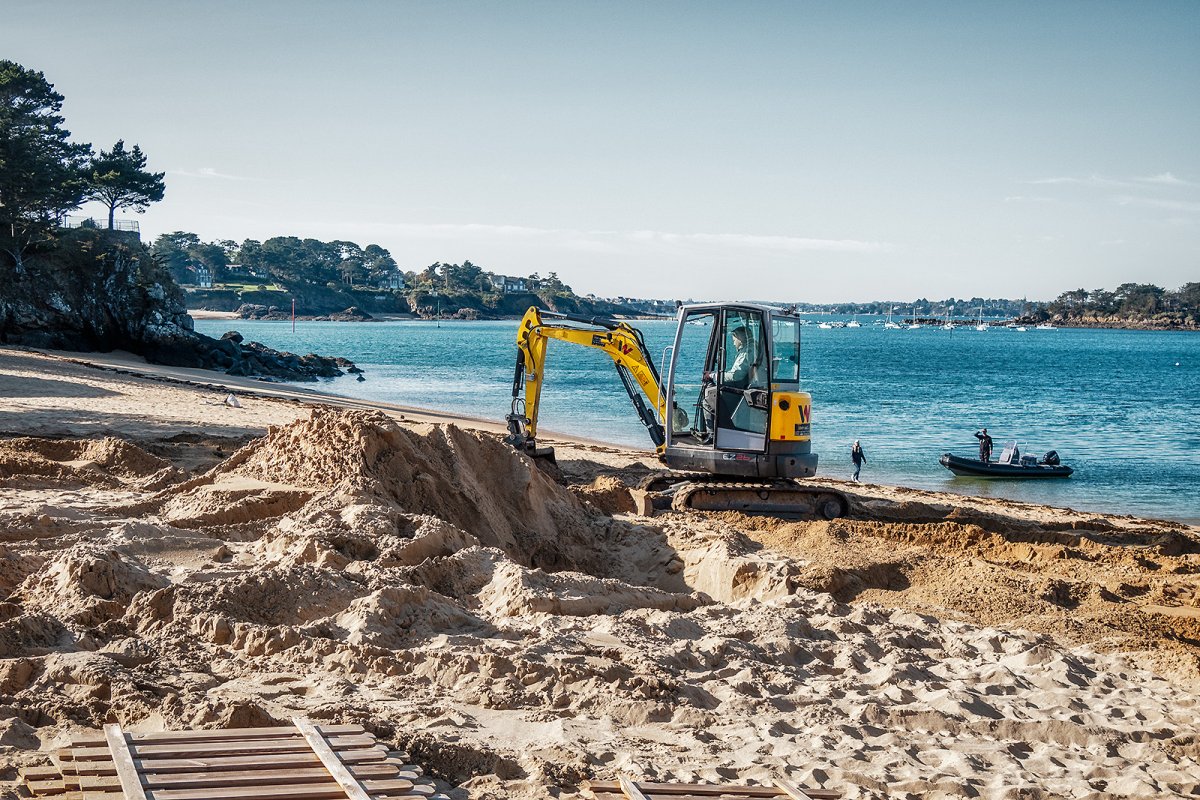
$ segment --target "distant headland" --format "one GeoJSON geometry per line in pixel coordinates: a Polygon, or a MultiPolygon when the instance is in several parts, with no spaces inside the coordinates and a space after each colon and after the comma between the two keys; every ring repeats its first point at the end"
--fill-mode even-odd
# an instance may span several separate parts
{"type": "MultiPolygon", "coordinates": [[[[158,236],[150,250],[184,289],[188,309],[235,313],[245,319],[288,319],[294,310],[298,317],[352,321],[403,315],[424,319],[517,319],[532,304],[558,311],[622,317],[673,317],[677,301],[688,302],[696,298],[601,297],[594,294],[579,295],[556,274],[517,276],[499,274],[466,260],[460,264],[437,262],[417,270],[403,270],[382,246],[284,236],[259,240],[202,242],[195,233],[177,232],[158,236]]],[[[896,316],[916,320],[970,319],[1011,320],[1021,324],[1053,323],[1058,326],[1168,330],[1200,330],[1200,283],[1189,283],[1174,291],[1148,284],[1125,283],[1113,289],[1071,290],[1050,301],[975,297],[932,300],[926,298],[819,304],[780,298],[757,298],[794,307],[801,313],[896,316]]]]}

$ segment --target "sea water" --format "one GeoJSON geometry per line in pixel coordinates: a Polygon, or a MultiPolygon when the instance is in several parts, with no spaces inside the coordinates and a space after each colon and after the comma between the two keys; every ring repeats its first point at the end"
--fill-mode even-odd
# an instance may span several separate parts
{"type": "MultiPolygon", "coordinates": [[[[1020,331],[999,327],[981,333],[973,328],[893,330],[860,316],[861,328],[802,328],[802,384],[813,396],[813,447],[820,455],[819,475],[849,478],[851,442],[860,439],[868,460],[860,477],[867,481],[1117,513],[1200,522],[1200,333],[1065,329],[1020,331]],[[986,426],[995,441],[995,458],[1007,440],[1016,441],[1024,454],[1039,455],[1053,448],[1076,473],[1066,480],[1006,481],[954,477],[937,462],[943,452],[976,458],[979,449],[972,433],[986,426]]],[[[331,380],[323,388],[333,393],[501,421],[510,409],[517,321],[296,322],[294,334],[290,322],[197,319],[196,330],[215,336],[235,328],[247,338],[281,350],[348,357],[366,371],[364,383],[348,377],[331,380]]],[[[650,442],[608,358],[596,350],[551,341],[539,428],[649,450],[650,442]]],[[[656,362],[674,337],[675,321],[636,321],[656,362]]]]}

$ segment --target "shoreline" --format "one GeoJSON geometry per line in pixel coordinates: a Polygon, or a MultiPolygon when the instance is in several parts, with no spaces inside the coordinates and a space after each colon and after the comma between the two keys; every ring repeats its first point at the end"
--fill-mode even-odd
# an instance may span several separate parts
{"type": "MultiPolygon", "coordinates": [[[[424,317],[409,313],[373,313],[371,319],[354,319],[334,320],[328,319],[329,314],[315,315],[296,315],[296,322],[332,322],[361,323],[400,321],[449,322],[461,323],[469,322],[519,321],[522,315],[506,315],[482,317],[473,319],[454,317],[424,317]]],[[[1053,323],[1056,329],[1069,330],[1112,330],[1154,332],[1178,332],[1191,333],[1200,332],[1200,327],[1178,326],[1119,325],[1106,323],[1092,324],[1081,324],[1066,321],[1053,323]]],[[[268,322],[286,323],[291,321],[291,317],[257,319],[240,317],[236,312],[188,308],[187,312],[193,319],[204,320],[222,319],[233,321],[268,322]]],[[[612,315],[612,319],[631,321],[674,321],[675,316],[625,315],[612,315]]],[[[989,321],[995,330],[1002,329],[1008,320],[989,321]]],[[[832,316],[825,312],[797,312],[803,318],[806,314],[823,317],[832,316]]],[[[838,317],[865,317],[873,315],[842,314],[838,317]]],[[[940,323],[921,326],[936,329],[940,327],[940,323]]],[[[963,319],[962,327],[969,327],[971,322],[963,319]]],[[[1022,323],[1029,326],[1036,323],[1022,323]]]]}
{"type": "MultiPolygon", "coordinates": [[[[304,404],[318,405],[357,410],[377,410],[399,419],[423,423],[449,423],[501,435],[507,434],[507,427],[502,420],[477,417],[456,412],[370,400],[324,390],[308,383],[258,380],[199,368],[173,367],[148,363],[144,358],[127,352],[95,353],[7,347],[11,350],[33,353],[48,359],[58,359],[98,370],[107,370],[148,380],[172,383],[203,390],[217,389],[247,396],[304,404]]],[[[941,488],[898,482],[877,482],[868,484],[894,491],[960,498],[964,501],[1000,503],[1028,509],[1049,509],[1082,516],[1114,516],[1156,521],[1200,528],[1200,518],[1164,516],[1153,517],[1134,514],[1121,509],[1062,506],[956,491],[951,487],[941,488]]],[[[623,443],[568,434],[552,429],[543,429],[539,439],[552,446],[573,445],[604,448],[646,461],[663,470],[651,449],[623,443]]],[[[842,487],[859,485],[840,478],[819,475],[810,482],[842,487]]],[[[0,346],[1,355],[7,346],[0,346]]]]}

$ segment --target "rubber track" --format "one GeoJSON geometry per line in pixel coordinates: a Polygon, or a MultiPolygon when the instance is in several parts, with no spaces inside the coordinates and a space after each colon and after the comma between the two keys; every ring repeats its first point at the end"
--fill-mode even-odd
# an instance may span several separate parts
{"type": "MultiPolygon", "coordinates": [[[[696,511],[691,504],[691,497],[701,491],[714,488],[713,483],[720,483],[720,491],[735,495],[744,493],[753,496],[748,506],[726,509],[754,513],[782,514],[821,518],[835,518],[849,513],[849,500],[844,494],[835,490],[802,486],[790,481],[741,482],[725,480],[690,481],[676,489],[672,503],[672,510],[684,512],[696,511]],[[814,498],[810,508],[806,509],[792,505],[777,505],[772,503],[770,497],[763,499],[757,495],[763,491],[773,494],[788,495],[806,495],[814,498]],[[824,504],[822,497],[837,501],[840,505],[839,513],[831,517],[822,514],[821,508],[824,504]]],[[[702,509],[708,511],[715,511],[721,509],[702,509]]]]}
{"type": "Polygon", "coordinates": [[[676,485],[683,483],[698,483],[729,482],[730,478],[709,473],[669,471],[651,474],[640,482],[638,488],[645,491],[658,492],[665,491],[676,485]],[[654,484],[660,484],[657,488],[654,484]]]}

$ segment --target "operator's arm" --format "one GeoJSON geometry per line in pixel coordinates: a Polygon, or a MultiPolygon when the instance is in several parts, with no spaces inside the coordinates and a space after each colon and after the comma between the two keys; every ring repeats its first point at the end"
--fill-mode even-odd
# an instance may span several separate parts
{"type": "Polygon", "coordinates": [[[729,370],[723,373],[722,380],[726,385],[737,385],[743,387],[748,383],[750,368],[750,360],[748,350],[739,352],[729,370]]]}

